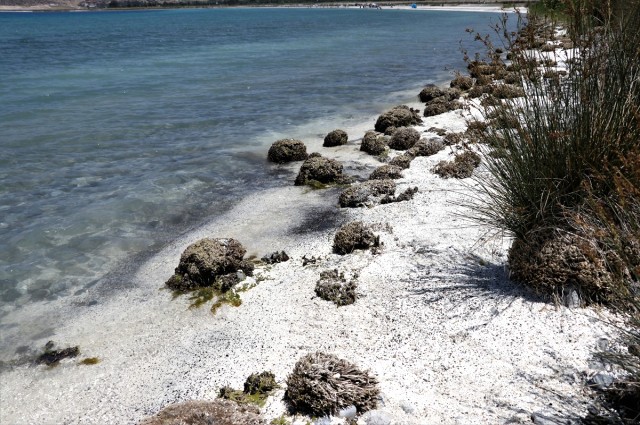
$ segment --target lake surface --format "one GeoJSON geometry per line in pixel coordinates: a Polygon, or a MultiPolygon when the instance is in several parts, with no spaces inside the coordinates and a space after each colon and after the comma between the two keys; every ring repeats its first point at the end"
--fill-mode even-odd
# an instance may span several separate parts
{"type": "MultiPolygon", "coordinates": [[[[464,68],[459,41],[470,40],[465,28],[485,29],[499,17],[492,13],[392,10],[328,9],[191,9],[184,10],[78,13],[0,13],[0,328],[22,326],[11,317],[18,309],[39,304],[60,302],[114,281],[105,278],[155,252],[185,232],[228,210],[235,203],[252,192],[291,184],[295,175],[277,170],[265,160],[268,145],[282,137],[319,140],[334,128],[349,128],[398,103],[413,100],[422,85],[451,79],[452,70],[464,68]]],[[[17,347],[3,344],[0,359],[10,357],[17,347]]]]}

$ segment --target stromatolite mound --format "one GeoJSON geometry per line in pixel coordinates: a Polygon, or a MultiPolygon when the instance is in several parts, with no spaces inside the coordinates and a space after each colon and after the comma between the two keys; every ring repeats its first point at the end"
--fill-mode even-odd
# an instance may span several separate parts
{"type": "Polygon", "coordinates": [[[294,161],[306,160],[308,157],[306,147],[302,141],[294,139],[282,139],[273,143],[268,152],[268,159],[273,162],[278,163],[284,163],[294,161]]]}
{"type": "Polygon", "coordinates": [[[361,145],[360,150],[365,152],[371,155],[379,155],[383,153],[386,149],[387,145],[384,136],[380,135],[373,131],[367,131],[363,137],[361,145]]]}
{"type": "Polygon", "coordinates": [[[348,136],[345,130],[337,129],[332,131],[325,136],[323,146],[326,147],[333,147],[348,144],[348,136]]]}
{"type": "Polygon", "coordinates": [[[419,111],[404,105],[399,105],[384,113],[378,117],[375,126],[375,130],[382,133],[389,127],[403,127],[421,124],[422,120],[419,115],[419,111]]]}
{"type": "Polygon", "coordinates": [[[422,139],[411,148],[406,153],[414,157],[423,156],[429,156],[434,155],[444,149],[444,145],[440,138],[431,138],[429,139],[422,139]]]}
{"type": "Polygon", "coordinates": [[[343,165],[338,161],[320,156],[313,156],[306,160],[303,164],[295,181],[295,186],[304,185],[314,181],[325,184],[332,183],[339,183],[343,178],[343,165]]]}
{"type": "Polygon", "coordinates": [[[224,287],[229,286],[229,280],[224,277],[233,274],[232,279],[240,269],[247,275],[251,275],[253,271],[253,266],[250,262],[242,260],[246,251],[239,241],[231,238],[204,238],[188,246],[182,254],[174,275],[165,283],[168,287],[174,290],[184,291],[198,288],[212,286],[220,282],[224,287]]]}
{"type": "Polygon", "coordinates": [[[389,148],[397,150],[405,150],[410,148],[418,142],[420,138],[420,133],[416,129],[409,127],[404,127],[398,129],[392,136],[389,142],[389,148]]]}
{"type": "Polygon", "coordinates": [[[402,178],[402,168],[394,165],[390,165],[386,164],[388,165],[383,165],[377,168],[373,171],[369,177],[369,181],[370,180],[397,179],[402,178]]]}
{"type": "Polygon", "coordinates": [[[334,238],[333,251],[338,254],[343,255],[348,254],[357,249],[365,250],[371,247],[376,247],[380,246],[380,238],[374,234],[370,227],[365,225],[361,221],[356,221],[345,224],[339,229],[334,238]]]}
{"type": "Polygon", "coordinates": [[[387,195],[392,195],[395,193],[396,185],[394,181],[389,179],[383,180],[372,180],[350,186],[350,187],[343,191],[339,198],[339,203],[341,207],[362,207],[374,202],[375,198],[387,195]]]}

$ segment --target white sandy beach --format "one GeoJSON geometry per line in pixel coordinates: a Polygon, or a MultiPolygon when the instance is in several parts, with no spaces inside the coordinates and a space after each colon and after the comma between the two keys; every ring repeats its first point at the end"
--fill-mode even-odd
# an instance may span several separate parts
{"type": "MultiPolygon", "coordinates": [[[[336,189],[316,191],[305,188],[291,186],[267,191],[242,202],[228,213],[165,248],[138,270],[128,288],[100,300],[97,306],[79,308],[73,318],[55,330],[54,340],[61,346],[80,345],[83,357],[99,357],[102,362],[91,366],[78,365],[78,359],[63,360],[57,368],[22,365],[2,374],[0,424],[133,424],[172,403],[194,399],[214,399],[223,384],[239,388],[250,373],[272,370],[282,386],[299,357],[319,349],[346,359],[378,376],[382,395],[379,416],[394,424],[484,424],[531,423],[532,413],[565,418],[584,414],[588,400],[583,382],[595,372],[592,356],[600,343],[614,338],[605,313],[591,308],[572,309],[544,302],[507,278],[506,254],[510,241],[462,218],[470,212],[458,204],[475,191],[473,180],[442,179],[430,171],[436,163],[451,156],[451,147],[434,156],[416,158],[398,182],[398,191],[416,186],[420,189],[412,201],[355,209],[338,209],[336,189]],[[186,297],[175,298],[162,286],[176,266],[181,252],[189,244],[203,237],[235,237],[257,256],[284,249],[292,259],[288,262],[256,268],[257,286],[243,293],[240,307],[224,306],[213,316],[208,305],[190,311],[186,297]],[[360,251],[344,256],[332,254],[332,241],[338,224],[354,220],[375,224],[384,246],[380,254],[360,251]],[[313,289],[321,271],[335,268],[358,276],[360,298],[353,305],[340,307],[316,297],[313,289]],[[303,267],[302,256],[319,256],[317,264],[303,267]]],[[[319,148],[318,140],[307,143],[324,155],[362,163],[362,174],[375,165],[375,159],[360,152],[358,141],[339,148],[319,148]]],[[[417,129],[422,132],[434,126],[457,132],[465,129],[468,112],[456,111],[425,119],[417,129]]],[[[268,421],[285,413],[284,387],[270,398],[263,412],[268,421]]],[[[294,423],[305,424],[310,418],[296,417],[294,423]]],[[[333,418],[331,423],[344,423],[343,419],[333,418]]],[[[301,163],[282,168],[295,170],[301,163]]],[[[357,423],[368,424],[366,415],[357,423]]],[[[363,135],[351,133],[351,140],[363,135]]]]}

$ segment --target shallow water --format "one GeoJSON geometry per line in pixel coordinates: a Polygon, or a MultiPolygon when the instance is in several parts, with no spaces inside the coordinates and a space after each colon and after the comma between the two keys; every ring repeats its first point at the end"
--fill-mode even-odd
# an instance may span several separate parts
{"type": "MultiPolygon", "coordinates": [[[[14,354],[19,334],[27,342],[42,336],[42,332],[28,332],[38,315],[17,322],[16,312],[25,306],[66,301],[102,285],[127,286],[117,272],[156,251],[186,231],[217,217],[253,191],[292,184],[294,169],[273,167],[264,160],[268,145],[280,137],[300,137],[314,147],[333,128],[362,129],[378,113],[391,105],[412,100],[422,84],[445,81],[453,70],[464,68],[458,42],[466,38],[465,27],[485,28],[497,14],[468,12],[286,9],[204,9],[93,13],[0,14],[0,281],[0,330],[12,328],[10,345],[5,338],[0,358],[14,354]]],[[[351,133],[351,140],[363,136],[351,133]]]]}

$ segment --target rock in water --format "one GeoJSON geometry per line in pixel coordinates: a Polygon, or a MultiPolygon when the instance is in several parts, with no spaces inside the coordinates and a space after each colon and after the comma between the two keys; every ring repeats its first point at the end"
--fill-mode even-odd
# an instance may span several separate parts
{"type": "Polygon", "coordinates": [[[308,157],[306,147],[302,141],[294,139],[282,139],[273,143],[268,152],[268,159],[273,162],[278,163],[284,163],[294,161],[306,160],[308,157]]]}
{"type": "Polygon", "coordinates": [[[422,120],[419,115],[419,111],[413,109],[405,105],[399,105],[384,113],[378,117],[375,126],[375,130],[379,132],[384,133],[387,128],[392,126],[397,127],[403,127],[421,124],[422,120]]]}
{"type": "Polygon", "coordinates": [[[340,182],[343,178],[343,167],[341,163],[335,160],[322,157],[323,156],[313,156],[306,160],[303,164],[295,181],[295,185],[304,185],[309,183],[313,180],[324,184],[340,182]]]}
{"type": "Polygon", "coordinates": [[[348,144],[348,136],[346,132],[340,129],[336,129],[329,133],[325,136],[323,146],[326,147],[333,147],[348,144]]]}

